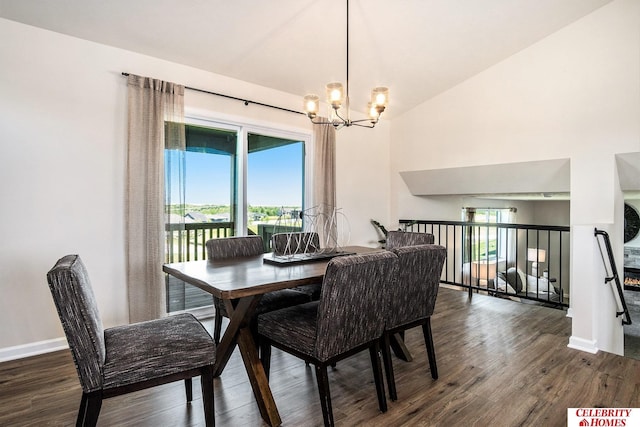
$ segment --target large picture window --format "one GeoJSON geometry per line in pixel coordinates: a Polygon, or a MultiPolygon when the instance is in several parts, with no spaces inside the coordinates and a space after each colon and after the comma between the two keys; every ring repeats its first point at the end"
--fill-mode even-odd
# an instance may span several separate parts
{"type": "MultiPolygon", "coordinates": [[[[265,251],[269,250],[270,236],[275,232],[286,231],[301,227],[300,214],[304,207],[305,181],[305,147],[312,136],[273,129],[255,129],[251,127],[198,120],[186,124],[186,150],[184,164],[184,206],[167,206],[172,213],[171,224],[167,224],[167,262],[177,262],[207,259],[205,242],[210,239],[240,235],[257,234],[262,236],[265,243],[265,251]]],[[[167,301],[167,311],[171,312],[211,305],[213,300],[210,295],[196,288],[172,278],[168,278],[167,301]]]]}

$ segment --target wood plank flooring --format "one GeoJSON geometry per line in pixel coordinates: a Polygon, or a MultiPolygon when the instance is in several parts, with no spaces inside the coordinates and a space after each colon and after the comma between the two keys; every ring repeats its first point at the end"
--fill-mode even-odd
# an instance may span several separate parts
{"type": "MultiPolygon", "coordinates": [[[[570,321],[563,311],[527,305],[477,294],[470,300],[465,292],[441,288],[432,322],[440,379],[431,380],[420,328],[407,332],[406,342],[415,359],[409,363],[394,359],[399,401],[389,403],[389,411],[384,414],[379,412],[367,351],[340,363],[329,375],[336,424],[344,426],[452,426],[463,425],[488,426],[566,426],[566,408],[571,407],[640,407],[640,361],[601,352],[595,355],[566,348],[570,332],[570,321]]],[[[69,426],[74,424],[81,393],[69,351],[63,351],[0,364],[0,426],[69,426]]],[[[186,405],[183,383],[175,383],[104,401],[98,426],[199,426],[204,424],[199,381],[194,381],[194,402],[186,405]]],[[[285,427],[323,425],[313,369],[299,360],[273,349],[270,384],[285,427]]],[[[236,351],[222,376],[215,380],[215,399],[217,426],[263,426],[239,356],[236,351]]]]}

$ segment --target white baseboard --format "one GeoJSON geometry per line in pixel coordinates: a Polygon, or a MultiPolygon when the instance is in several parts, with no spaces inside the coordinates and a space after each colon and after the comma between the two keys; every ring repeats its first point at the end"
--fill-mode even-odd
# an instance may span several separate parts
{"type": "Polygon", "coordinates": [[[69,348],[65,338],[57,338],[48,340],[10,347],[2,348],[0,350],[0,362],[2,362],[24,358],[37,355],[69,348]]]}
{"type": "Polygon", "coordinates": [[[597,344],[595,340],[588,340],[581,338],[570,336],[568,347],[574,349],[587,352],[592,354],[596,354],[599,350],[596,344],[597,344]]]}

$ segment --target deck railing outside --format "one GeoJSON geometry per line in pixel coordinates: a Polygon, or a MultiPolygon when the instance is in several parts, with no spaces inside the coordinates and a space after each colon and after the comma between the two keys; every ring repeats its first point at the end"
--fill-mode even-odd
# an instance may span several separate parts
{"type": "Polygon", "coordinates": [[[422,220],[403,219],[399,221],[402,230],[430,233],[434,235],[435,243],[443,246],[448,250],[441,282],[469,289],[470,294],[474,291],[483,291],[495,295],[541,302],[554,307],[565,308],[569,306],[570,254],[570,228],[563,226],[555,226],[454,221],[422,220]],[[496,278],[505,276],[510,267],[514,268],[513,272],[521,271],[520,277],[525,279],[521,289],[496,284],[496,278]],[[553,292],[544,292],[552,288],[553,292]]]}
{"type": "Polygon", "coordinates": [[[229,237],[233,235],[235,226],[233,222],[208,222],[202,223],[166,224],[166,248],[167,262],[180,262],[200,260],[204,260],[207,258],[205,242],[210,239],[215,238],[229,237]]]}
{"type": "MultiPolygon", "coordinates": [[[[207,255],[205,242],[210,239],[230,237],[235,234],[235,222],[206,222],[201,223],[167,224],[165,228],[166,234],[166,262],[177,262],[207,260],[207,255]]],[[[167,294],[167,308],[168,312],[178,311],[212,305],[212,300],[209,294],[167,274],[166,278],[167,294]]],[[[271,235],[278,232],[287,232],[300,231],[301,227],[268,224],[258,224],[258,234],[263,237],[265,252],[271,251],[270,246],[271,235]]]]}

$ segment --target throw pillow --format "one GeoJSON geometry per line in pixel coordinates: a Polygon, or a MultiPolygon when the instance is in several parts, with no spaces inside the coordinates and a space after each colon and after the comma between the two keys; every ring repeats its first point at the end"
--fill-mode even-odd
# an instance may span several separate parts
{"type": "Polygon", "coordinates": [[[507,283],[513,287],[516,290],[517,294],[521,292],[523,288],[523,284],[519,274],[518,273],[517,269],[514,267],[510,267],[512,268],[507,269],[506,275],[507,283]]]}

